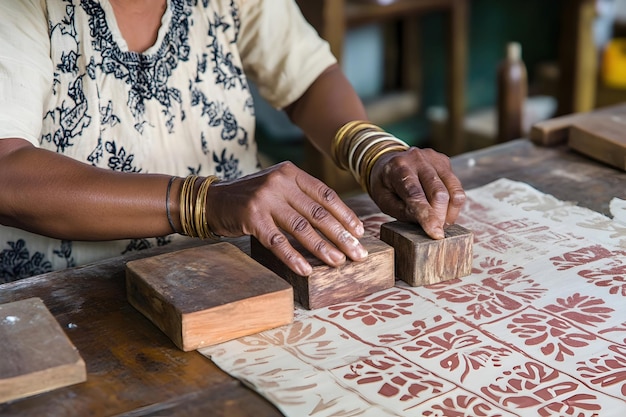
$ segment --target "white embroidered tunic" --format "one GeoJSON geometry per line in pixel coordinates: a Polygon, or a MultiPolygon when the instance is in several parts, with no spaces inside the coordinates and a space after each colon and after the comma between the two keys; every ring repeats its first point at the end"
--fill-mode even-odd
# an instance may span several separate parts
{"type": "MultiPolygon", "coordinates": [[[[321,72],[335,61],[327,45],[306,22],[292,0],[169,0],[155,44],[143,53],[130,52],[116,24],[114,13],[108,0],[14,0],[0,2],[0,138],[22,137],[35,145],[104,169],[137,173],[164,173],[181,176],[213,174],[231,180],[259,169],[254,132],[254,106],[248,85],[247,76],[257,84],[262,95],[277,108],[285,107],[299,97],[321,72]]],[[[176,236],[106,242],[59,241],[12,228],[0,226],[0,283],[32,275],[82,264],[140,249],[170,243],[176,236]]]]}

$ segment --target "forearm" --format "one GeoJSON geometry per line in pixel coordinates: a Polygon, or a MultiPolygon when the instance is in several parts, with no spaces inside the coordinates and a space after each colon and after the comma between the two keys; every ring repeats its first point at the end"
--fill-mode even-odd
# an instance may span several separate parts
{"type": "MultiPolygon", "coordinates": [[[[52,152],[36,148],[20,139],[2,139],[0,145],[0,223],[56,238],[76,240],[105,240],[161,236],[172,232],[166,217],[165,193],[170,176],[121,173],[93,167],[52,152]]],[[[173,217],[178,224],[178,208],[173,204],[173,217]]],[[[173,198],[178,196],[172,192],[173,198]]]]}
{"type": "Polygon", "coordinates": [[[330,156],[331,144],[337,130],[347,122],[355,120],[367,120],[367,116],[363,105],[360,99],[338,65],[333,65],[323,73],[318,78],[301,97],[285,109],[292,122],[301,128],[305,134],[320,151],[330,156]]]}

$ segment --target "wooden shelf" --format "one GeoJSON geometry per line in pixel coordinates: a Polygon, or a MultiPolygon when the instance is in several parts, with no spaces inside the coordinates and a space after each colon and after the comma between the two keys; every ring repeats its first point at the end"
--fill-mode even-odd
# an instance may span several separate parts
{"type": "Polygon", "coordinates": [[[444,10],[450,7],[451,1],[447,0],[393,0],[390,2],[367,0],[347,0],[345,3],[345,18],[347,25],[351,27],[391,19],[400,19],[415,13],[432,10],[444,10]]]}
{"type": "MultiPolygon", "coordinates": [[[[447,127],[449,140],[440,151],[452,156],[464,151],[462,128],[465,106],[465,87],[467,43],[468,0],[395,0],[388,2],[369,0],[296,0],[306,18],[323,38],[327,40],[334,55],[341,62],[346,30],[350,28],[371,23],[399,23],[401,31],[397,49],[395,53],[396,63],[387,63],[399,70],[400,76],[397,85],[393,87],[391,95],[383,95],[376,103],[366,103],[367,115],[380,124],[392,123],[411,116],[410,111],[417,115],[419,108],[419,95],[421,80],[419,26],[419,18],[426,13],[442,11],[445,15],[447,26],[447,63],[446,80],[448,112],[450,116],[447,127]],[[397,95],[396,89],[403,92],[397,95]]],[[[308,165],[316,169],[312,173],[339,192],[352,190],[356,184],[349,174],[339,171],[328,158],[322,157],[311,147],[305,150],[308,165]]]]}

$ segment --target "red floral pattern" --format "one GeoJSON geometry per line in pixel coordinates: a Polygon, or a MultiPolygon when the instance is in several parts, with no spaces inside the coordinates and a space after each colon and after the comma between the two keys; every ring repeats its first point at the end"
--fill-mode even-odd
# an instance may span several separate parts
{"type": "MultiPolygon", "coordinates": [[[[468,202],[458,222],[474,232],[474,255],[472,275],[413,289],[400,281],[394,288],[315,311],[298,310],[293,324],[203,350],[228,372],[246,381],[280,408],[287,417],[511,416],[626,417],[626,250],[626,228],[611,226],[611,219],[543,194],[523,184],[503,179],[468,193],[468,202]]],[[[377,237],[381,223],[392,220],[386,215],[374,214],[363,218],[367,232],[377,237]]]]}

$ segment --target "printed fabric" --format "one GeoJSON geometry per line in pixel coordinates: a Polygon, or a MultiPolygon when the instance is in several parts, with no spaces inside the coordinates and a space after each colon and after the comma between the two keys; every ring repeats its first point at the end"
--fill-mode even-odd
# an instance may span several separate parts
{"type": "MultiPolygon", "coordinates": [[[[626,224],[540,192],[526,184],[503,179],[467,192],[468,201],[457,223],[474,232],[472,275],[421,287],[411,287],[399,280],[393,288],[317,310],[298,308],[292,324],[199,350],[225,371],[244,382],[277,406],[286,417],[314,417],[529,416],[624,417],[626,408],[626,224]]],[[[369,233],[376,236],[382,223],[393,220],[380,213],[362,218],[369,233]]]]}

